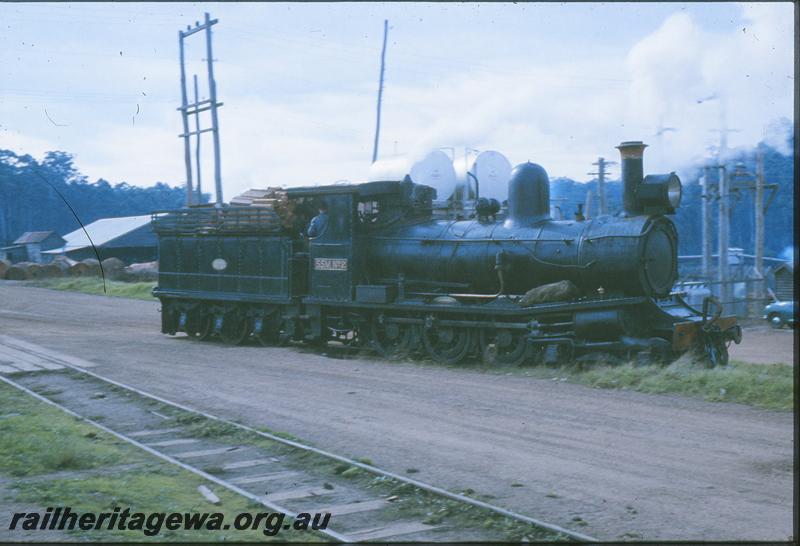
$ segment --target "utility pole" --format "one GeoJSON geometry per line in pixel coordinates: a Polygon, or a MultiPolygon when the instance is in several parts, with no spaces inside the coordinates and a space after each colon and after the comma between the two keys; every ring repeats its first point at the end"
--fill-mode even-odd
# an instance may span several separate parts
{"type": "Polygon", "coordinates": [[[728,260],[730,209],[730,198],[728,174],[724,164],[727,153],[727,134],[737,130],[727,128],[726,112],[727,102],[724,94],[714,93],[709,96],[695,101],[699,104],[712,100],[717,100],[719,107],[719,128],[712,130],[721,134],[717,154],[717,167],[719,171],[718,194],[718,267],[717,276],[720,288],[720,299],[723,303],[731,301],[730,294],[730,280],[728,276],[728,260]]]}
{"type": "Polygon", "coordinates": [[[179,137],[184,139],[185,160],[187,184],[187,206],[195,205],[194,193],[192,185],[193,174],[191,154],[191,137],[197,137],[196,157],[198,173],[198,184],[197,203],[202,199],[199,186],[200,178],[200,144],[199,140],[202,133],[212,132],[214,155],[214,170],[216,201],[216,206],[221,208],[223,201],[221,178],[219,128],[217,109],[224,104],[217,101],[216,84],[213,71],[213,56],[211,42],[212,38],[211,27],[218,23],[217,19],[211,19],[209,13],[205,13],[205,20],[203,24],[196,22],[194,27],[188,26],[185,31],[179,31],[180,70],[181,80],[182,106],[177,109],[181,112],[183,124],[183,132],[179,137]],[[197,80],[195,75],[195,100],[193,104],[188,104],[185,71],[184,41],[187,37],[205,30],[206,42],[206,56],[208,74],[209,98],[202,101],[198,100],[197,80]],[[199,114],[209,109],[211,113],[211,127],[200,129],[199,124],[199,114]],[[191,115],[195,115],[195,131],[189,131],[189,119],[191,115]]]}
{"type": "MultiPolygon", "coordinates": [[[[197,182],[196,186],[197,192],[197,203],[202,203],[201,175],[201,162],[200,158],[201,146],[201,140],[199,136],[200,127],[199,112],[195,111],[195,130],[198,134],[196,138],[195,158],[197,174],[197,182]]],[[[197,74],[193,75],[194,91],[194,102],[196,105],[199,101],[198,82],[197,74]]]]}
{"type": "Polygon", "coordinates": [[[184,39],[183,31],[179,31],[179,47],[180,73],[182,100],[180,109],[182,116],[183,130],[184,144],[184,154],[186,173],[186,205],[190,207],[193,203],[193,198],[194,194],[193,189],[191,156],[189,135],[188,108],[188,103],[186,87],[184,39]]]}
{"type": "Polygon", "coordinates": [[[211,22],[209,13],[205,12],[205,23],[207,54],[208,79],[210,94],[209,98],[212,122],[212,134],[214,150],[214,169],[216,202],[216,206],[221,208],[223,200],[221,181],[220,152],[218,117],[217,110],[218,106],[217,102],[216,85],[213,70],[212,37],[212,32],[211,27],[217,21],[211,22]]]}
{"type": "Polygon", "coordinates": [[[725,165],[718,165],[719,171],[718,226],[718,253],[719,259],[717,275],[720,288],[720,301],[724,304],[730,301],[729,278],[728,272],[729,268],[728,258],[729,236],[729,210],[730,206],[729,197],[728,177],[725,165]]]}
{"type": "Polygon", "coordinates": [[[377,108],[377,113],[376,126],[372,159],[373,164],[377,160],[380,129],[381,116],[382,96],[384,83],[385,61],[385,56],[387,43],[388,29],[388,20],[384,20],[384,27],[383,43],[382,48],[379,82],[377,108]]]}
{"type": "MultiPolygon", "coordinates": [[[[759,143],[756,152],[756,170],[755,191],[754,206],[755,220],[754,224],[755,234],[754,248],[755,260],[755,270],[759,281],[763,281],[764,277],[763,263],[764,259],[764,229],[765,223],[764,190],[765,186],[763,158],[763,149],[759,143]]],[[[757,287],[755,297],[761,299],[764,297],[763,282],[756,282],[757,287]]]]}
{"type": "Polygon", "coordinates": [[[704,175],[701,182],[702,193],[701,198],[701,214],[702,260],[701,264],[702,272],[702,276],[707,279],[710,278],[710,272],[712,256],[711,209],[711,201],[713,197],[711,189],[711,167],[707,165],[704,169],[704,175]]]}
{"type": "Polygon", "coordinates": [[[761,300],[764,296],[764,269],[765,215],[778,188],[777,184],[765,184],[763,148],[760,143],[756,149],[756,171],[755,175],[746,171],[743,164],[738,165],[733,174],[735,180],[743,178],[751,182],[743,184],[737,184],[737,190],[754,190],[754,265],[756,280],[754,294],[754,299],[761,300]],[[766,188],[772,191],[766,204],[764,203],[766,188]]]}
{"type": "Polygon", "coordinates": [[[610,161],[606,161],[603,157],[599,157],[597,162],[591,164],[598,167],[597,172],[586,173],[593,176],[597,176],[598,184],[597,188],[599,205],[598,210],[598,215],[603,215],[607,214],[606,198],[605,191],[605,178],[607,174],[606,167],[610,165],[616,164],[616,162],[610,161]]]}

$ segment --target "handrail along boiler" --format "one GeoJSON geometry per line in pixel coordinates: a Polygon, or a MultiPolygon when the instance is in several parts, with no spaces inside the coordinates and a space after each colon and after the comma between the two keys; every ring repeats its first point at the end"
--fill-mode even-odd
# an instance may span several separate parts
{"type": "Polygon", "coordinates": [[[741,330],[733,316],[722,316],[719,303],[710,298],[699,311],[671,291],[677,277],[677,232],[670,216],[680,204],[681,184],[675,173],[643,176],[643,142],[623,142],[620,147],[623,189],[622,213],[589,219],[555,220],[550,217],[549,179],[543,167],[529,162],[515,166],[509,181],[507,207],[503,213],[497,200],[477,199],[474,218],[441,218],[432,207],[435,190],[410,180],[295,188],[275,191],[285,205],[278,211],[251,206],[195,207],[153,215],[153,226],[159,237],[159,281],[154,293],[162,302],[162,332],[169,334],[181,332],[204,339],[217,335],[234,344],[253,337],[265,344],[298,340],[321,344],[333,339],[348,344],[366,344],[388,358],[426,353],[439,362],[454,363],[475,354],[497,363],[552,362],[575,358],[643,356],[666,362],[688,351],[698,351],[711,365],[727,363],[727,344],[741,340],[741,330]],[[304,235],[305,227],[320,203],[326,204],[329,218],[324,232],[311,240],[304,235]]]}

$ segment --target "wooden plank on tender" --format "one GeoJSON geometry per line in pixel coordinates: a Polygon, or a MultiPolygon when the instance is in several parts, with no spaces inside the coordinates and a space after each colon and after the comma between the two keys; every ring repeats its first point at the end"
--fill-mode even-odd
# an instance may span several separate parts
{"type": "Polygon", "coordinates": [[[305,510],[310,513],[329,513],[333,516],[352,514],[357,513],[381,509],[387,506],[389,503],[384,500],[379,499],[367,501],[335,505],[318,508],[314,508],[305,510]]]}
{"type": "Polygon", "coordinates": [[[281,471],[255,476],[248,476],[229,479],[228,482],[235,484],[244,484],[255,483],[293,477],[298,475],[299,473],[295,471],[281,471]]]}
{"type": "Polygon", "coordinates": [[[401,522],[395,524],[352,532],[348,533],[348,536],[355,541],[373,541],[379,539],[432,530],[438,527],[418,522],[401,522]]]}

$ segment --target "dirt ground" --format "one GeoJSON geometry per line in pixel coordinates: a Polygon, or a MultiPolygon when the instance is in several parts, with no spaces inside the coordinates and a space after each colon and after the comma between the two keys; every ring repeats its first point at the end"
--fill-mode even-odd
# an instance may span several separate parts
{"type": "Polygon", "coordinates": [[[743,327],[742,343],[738,345],[732,344],[729,349],[730,359],[759,364],[770,364],[777,363],[794,364],[794,330],[788,328],[774,329],[767,324],[761,324],[757,323],[743,327]]]}
{"type": "MultiPolygon", "coordinates": [[[[712,403],[686,397],[591,389],[573,384],[514,375],[498,375],[410,363],[391,363],[369,358],[346,360],[293,348],[234,347],[160,335],[157,303],[45,290],[0,281],[0,329],[2,333],[95,362],[94,371],[154,393],[249,424],[291,433],[317,446],[349,456],[369,458],[378,466],[453,490],[468,489],[493,496],[493,503],[607,540],[634,537],[649,540],[785,540],[792,534],[793,464],[793,413],[760,410],[738,404],[712,403]]],[[[763,332],[764,345],[772,353],[776,339],[791,339],[790,332],[763,332]]],[[[759,343],[748,341],[742,347],[757,355],[759,343]]]]}

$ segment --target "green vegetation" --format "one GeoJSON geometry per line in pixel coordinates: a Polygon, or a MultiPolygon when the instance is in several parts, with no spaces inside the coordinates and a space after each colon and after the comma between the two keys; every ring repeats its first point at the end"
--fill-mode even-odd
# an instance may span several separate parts
{"type": "MultiPolygon", "coordinates": [[[[447,499],[418,488],[384,476],[376,475],[358,467],[336,461],[309,451],[302,450],[273,440],[255,435],[244,430],[196,415],[180,415],[175,421],[190,426],[185,433],[194,437],[212,434],[218,440],[225,438],[228,443],[242,445],[250,444],[261,448],[280,459],[291,467],[306,473],[316,474],[321,481],[335,475],[348,481],[360,490],[369,491],[376,497],[387,499],[392,504],[380,514],[382,520],[389,521],[411,518],[433,525],[446,521],[449,529],[464,529],[480,527],[499,540],[513,542],[567,540],[564,536],[476,507],[447,499]]],[[[480,496],[469,490],[472,497],[486,501],[490,501],[490,496],[480,496]]],[[[373,465],[371,459],[357,458],[362,464],[373,465]]],[[[284,436],[268,429],[262,431],[279,437],[284,436]]],[[[324,487],[332,489],[336,487],[326,481],[324,487]]]]}
{"type": "Polygon", "coordinates": [[[762,365],[734,361],[724,367],[707,369],[684,358],[668,366],[635,366],[631,364],[615,366],[594,366],[583,369],[573,365],[557,368],[542,367],[517,369],[523,374],[541,378],[569,381],[597,388],[624,389],[657,394],[677,394],[701,397],[709,401],[739,402],[766,409],[788,411],[793,409],[794,378],[792,366],[784,364],[762,365]]]}
{"type": "MultiPolygon", "coordinates": [[[[24,477],[65,470],[85,470],[120,463],[124,457],[119,448],[119,442],[112,438],[101,441],[96,429],[46,406],[27,395],[4,384],[0,384],[0,475],[24,477]]],[[[129,456],[125,462],[139,462],[141,458],[129,456]]]]}
{"type": "MultiPolygon", "coordinates": [[[[212,487],[222,502],[217,505],[210,504],[196,489],[207,482],[200,477],[163,462],[83,422],[32,398],[5,384],[0,383],[0,478],[12,478],[3,486],[11,508],[18,504],[21,510],[28,510],[32,507],[69,506],[73,512],[111,512],[116,507],[129,508],[131,513],[176,512],[184,513],[217,512],[224,514],[226,521],[232,521],[236,514],[243,512],[254,513],[268,511],[264,507],[218,487],[212,487]]],[[[64,539],[82,541],[301,541],[319,541],[321,536],[311,533],[289,532],[270,537],[265,536],[261,529],[246,531],[224,530],[171,531],[163,528],[158,535],[151,537],[135,530],[119,530],[65,531],[64,539]]],[[[32,532],[27,538],[44,538],[32,532]]]]}
{"type": "MultiPolygon", "coordinates": [[[[97,277],[79,277],[75,278],[47,279],[30,283],[33,285],[49,289],[75,291],[91,294],[104,295],[102,278],[97,277]]],[[[156,282],[128,282],[105,280],[105,295],[147,300],[153,300],[152,289],[156,286],[156,282]]]]}

